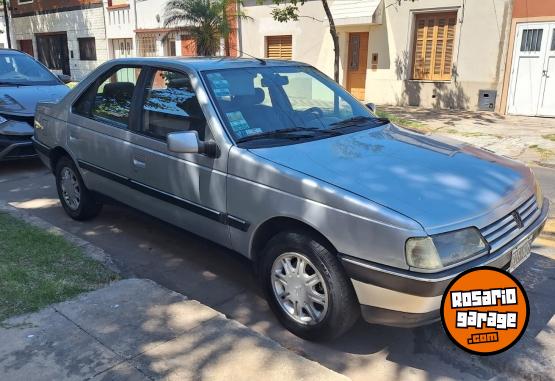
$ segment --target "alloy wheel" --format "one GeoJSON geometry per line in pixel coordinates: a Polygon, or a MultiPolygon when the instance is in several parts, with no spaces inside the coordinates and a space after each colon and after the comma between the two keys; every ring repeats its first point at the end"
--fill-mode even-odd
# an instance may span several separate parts
{"type": "Polygon", "coordinates": [[[329,295],[326,284],[323,277],[310,260],[304,255],[297,253],[284,253],[275,259],[271,271],[271,276],[272,288],[274,295],[280,306],[292,319],[301,324],[306,325],[314,325],[319,323],[325,318],[329,304],[329,295]]]}
{"type": "Polygon", "coordinates": [[[79,208],[81,199],[81,195],[79,182],[76,175],[72,169],[67,167],[64,167],[61,172],[60,186],[61,186],[62,195],[66,204],[70,209],[75,210],[79,208]]]}

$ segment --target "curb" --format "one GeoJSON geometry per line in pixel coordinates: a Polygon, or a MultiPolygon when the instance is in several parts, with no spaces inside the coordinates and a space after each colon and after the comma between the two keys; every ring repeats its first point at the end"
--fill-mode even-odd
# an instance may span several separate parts
{"type": "Polygon", "coordinates": [[[101,263],[109,269],[121,276],[122,270],[118,267],[109,254],[102,249],[83,239],[78,237],[73,234],[53,225],[46,221],[14,207],[0,200],[0,212],[4,212],[35,227],[39,228],[55,235],[63,237],[67,241],[81,249],[86,256],[101,263]]]}

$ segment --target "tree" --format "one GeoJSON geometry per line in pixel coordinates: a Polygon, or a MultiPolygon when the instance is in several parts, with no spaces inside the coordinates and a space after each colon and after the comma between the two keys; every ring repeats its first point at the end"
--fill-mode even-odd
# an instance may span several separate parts
{"type": "MultiPolygon", "coordinates": [[[[297,21],[299,18],[299,7],[303,5],[306,0],[272,0],[273,3],[279,7],[272,10],[273,19],[279,22],[297,21]]],[[[321,2],[329,22],[331,36],[333,41],[334,49],[334,80],[339,83],[339,66],[340,56],[339,39],[334,20],[329,5],[328,0],[320,0],[321,2]]],[[[263,0],[258,0],[259,4],[263,2],[263,0]]]]}
{"type": "Polygon", "coordinates": [[[235,17],[246,17],[243,15],[237,15],[236,12],[229,12],[236,0],[169,0],[165,6],[164,15],[164,25],[167,27],[176,27],[190,35],[196,44],[197,54],[203,56],[214,56],[220,50],[220,42],[223,37],[226,42],[226,54],[230,55],[228,40],[232,28],[231,23],[235,17]]]}

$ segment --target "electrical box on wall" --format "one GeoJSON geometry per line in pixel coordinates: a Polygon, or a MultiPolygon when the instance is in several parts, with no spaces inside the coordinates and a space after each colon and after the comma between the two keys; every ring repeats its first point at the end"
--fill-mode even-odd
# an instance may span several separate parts
{"type": "Polygon", "coordinates": [[[497,91],[493,90],[479,90],[479,94],[478,109],[482,111],[494,111],[496,102],[497,91]]]}

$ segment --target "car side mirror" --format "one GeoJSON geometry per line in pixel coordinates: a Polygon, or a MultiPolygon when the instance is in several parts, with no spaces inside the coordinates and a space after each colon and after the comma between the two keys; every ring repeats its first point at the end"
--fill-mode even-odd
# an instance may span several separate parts
{"type": "Polygon", "coordinates": [[[203,142],[199,140],[197,131],[185,131],[183,132],[178,132],[167,134],[167,143],[169,151],[177,153],[194,153],[205,154],[211,157],[218,157],[218,147],[214,141],[203,142]]]}
{"type": "Polygon", "coordinates": [[[367,103],[366,105],[371,112],[374,113],[376,112],[376,105],[373,103],[367,103]]]}
{"type": "Polygon", "coordinates": [[[69,75],[63,74],[57,74],[57,77],[65,84],[71,82],[71,77],[69,75]]]}

